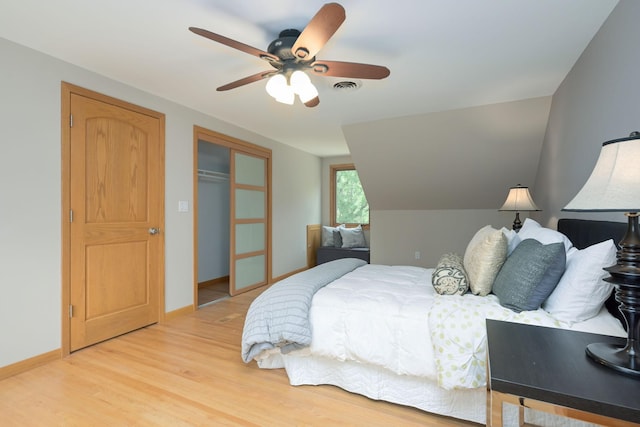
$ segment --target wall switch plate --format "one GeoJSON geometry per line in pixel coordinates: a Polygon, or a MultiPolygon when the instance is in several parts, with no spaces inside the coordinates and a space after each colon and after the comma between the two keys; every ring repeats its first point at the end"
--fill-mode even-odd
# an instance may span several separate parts
{"type": "Polygon", "coordinates": [[[178,212],[189,212],[189,202],[187,201],[179,201],[178,204],[178,212]]]}

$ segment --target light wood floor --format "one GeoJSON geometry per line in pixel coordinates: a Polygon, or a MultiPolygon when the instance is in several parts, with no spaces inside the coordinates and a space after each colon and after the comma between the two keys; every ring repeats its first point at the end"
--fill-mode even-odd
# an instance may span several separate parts
{"type": "Polygon", "coordinates": [[[206,286],[200,287],[198,290],[198,307],[220,299],[229,297],[229,281],[225,281],[206,286]]]}
{"type": "Polygon", "coordinates": [[[411,426],[475,426],[475,424],[430,415],[419,410],[367,399],[332,386],[290,386],[284,370],[260,370],[256,365],[243,363],[240,356],[240,341],[245,314],[250,303],[262,290],[258,290],[209,305],[192,314],[145,328],[74,353],[68,357],[0,381],[0,422],[1,426],[210,426],[233,425],[272,426],[308,425],[411,426]]]}

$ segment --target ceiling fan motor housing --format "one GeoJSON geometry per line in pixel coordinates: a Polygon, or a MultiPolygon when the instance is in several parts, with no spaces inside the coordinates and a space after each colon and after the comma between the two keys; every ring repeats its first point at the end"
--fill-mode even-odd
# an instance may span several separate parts
{"type": "MultiPolygon", "coordinates": [[[[300,59],[295,56],[291,49],[301,33],[299,30],[293,29],[288,29],[281,31],[278,38],[270,43],[267,49],[268,53],[275,55],[283,61],[296,60],[300,61],[300,59]]],[[[309,62],[314,60],[315,58],[304,59],[304,62],[309,62]]]]}

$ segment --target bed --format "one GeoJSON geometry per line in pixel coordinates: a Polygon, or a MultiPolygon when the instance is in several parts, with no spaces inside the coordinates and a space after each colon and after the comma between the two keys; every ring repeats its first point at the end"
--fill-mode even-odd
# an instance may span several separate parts
{"type": "MultiPolygon", "coordinates": [[[[433,269],[410,266],[372,265],[358,259],[347,258],[325,263],[276,283],[253,302],[247,314],[242,341],[242,357],[247,364],[254,360],[264,369],[285,369],[292,385],[313,385],[330,384],[371,398],[414,407],[433,413],[484,424],[486,416],[486,318],[620,336],[626,336],[615,305],[611,303],[612,286],[601,280],[605,275],[602,268],[614,264],[616,245],[626,230],[626,224],[601,221],[560,219],[557,232],[528,219],[519,233],[484,227],[471,239],[463,257],[447,253],[433,269]],[[528,261],[542,253],[547,257],[544,273],[521,269],[537,263],[528,261]],[[443,269],[449,272],[443,286],[437,287],[436,279],[443,269]],[[536,286],[531,285],[532,277],[538,277],[536,286]],[[457,288],[462,281],[471,286],[457,288]],[[489,244],[489,234],[497,243],[489,244]]],[[[526,420],[542,425],[562,425],[566,421],[531,411],[526,420]]],[[[504,414],[507,422],[515,413],[511,413],[504,414]]]]}

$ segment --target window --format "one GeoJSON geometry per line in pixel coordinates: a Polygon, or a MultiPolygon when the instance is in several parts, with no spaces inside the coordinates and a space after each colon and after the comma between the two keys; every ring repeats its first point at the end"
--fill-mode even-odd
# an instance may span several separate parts
{"type": "Polygon", "coordinates": [[[331,165],[331,189],[330,196],[331,222],[334,226],[340,224],[346,224],[350,226],[369,224],[369,206],[357,172],[353,164],[342,164],[340,165],[331,165]]]}

